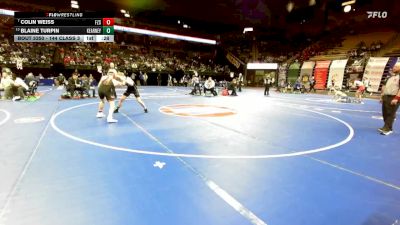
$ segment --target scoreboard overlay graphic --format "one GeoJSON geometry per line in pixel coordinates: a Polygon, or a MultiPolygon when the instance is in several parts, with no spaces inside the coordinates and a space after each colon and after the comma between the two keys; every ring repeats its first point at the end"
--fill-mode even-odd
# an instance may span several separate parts
{"type": "Polygon", "coordinates": [[[57,13],[48,13],[44,12],[40,13],[15,12],[14,23],[14,42],[114,42],[114,19],[112,14],[108,13],[89,12],[57,13]]]}

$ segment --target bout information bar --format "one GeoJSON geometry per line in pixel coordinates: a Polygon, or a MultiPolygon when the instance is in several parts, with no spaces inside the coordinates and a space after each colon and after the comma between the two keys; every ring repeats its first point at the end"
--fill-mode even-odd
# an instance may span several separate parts
{"type": "Polygon", "coordinates": [[[114,42],[114,17],[109,13],[82,13],[78,12],[74,13],[52,13],[40,12],[38,13],[16,12],[14,22],[14,41],[17,42],[114,42]]]}

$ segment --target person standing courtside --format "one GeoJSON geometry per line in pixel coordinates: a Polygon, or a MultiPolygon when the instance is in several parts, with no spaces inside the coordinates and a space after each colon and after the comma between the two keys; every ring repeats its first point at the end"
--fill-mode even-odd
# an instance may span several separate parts
{"type": "Polygon", "coordinates": [[[143,78],[143,85],[146,86],[147,86],[147,83],[148,77],[147,73],[144,73],[143,78]]]}
{"type": "Polygon", "coordinates": [[[393,131],[393,124],[396,116],[396,112],[399,107],[400,95],[400,62],[398,62],[393,68],[382,89],[381,99],[382,107],[382,111],[384,122],[384,126],[378,129],[382,135],[390,135],[393,131]]]}
{"type": "Polygon", "coordinates": [[[241,92],[242,90],[241,89],[243,84],[244,78],[242,74],[243,73],[239,73],[238,82],[238,91],[241,92]]]}
{"type": "Polygon", "coordinates": [[[162,78],[160,73],[158,73],[157,78],[157,82],[158,86],[161,86],[162,78]]]}
{"type": "Polygon", "coordinates": [[[316,91],[314,87],[315,85],[315,80],[314,76],[311,76],[310,80],[309,81],[310,86],[309,93],[312,91],[314,91],[315,94],[316,91]]]}
{"type": "Polygon", "coordinates": [[[275,83],[274,82],[274,78],[270,78],[272,77],[269,75],[265,75],[264,80],[265,89],[264,92],[264,96],[269,96],[269,91],[271,84],[275,83]]]}
{"type": "Polygon", "coordinates": [[[193,74],[192,82],[193,88],[191,93],[189,94],[194,95],[196,95],[194,94],[199,93],[201,96],[200,80],[196,74],[194,76],[193,74]]]}
{"type": "Polygon", "coordinates": [[[169,73],[168,75],[168,82],[167,86],[174,86],[173,83],[173,79],[171,75],[169,73]]]}

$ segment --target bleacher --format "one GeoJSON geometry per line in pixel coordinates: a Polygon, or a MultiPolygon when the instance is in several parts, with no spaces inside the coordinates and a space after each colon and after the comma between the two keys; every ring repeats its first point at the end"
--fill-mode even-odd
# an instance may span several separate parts
{"type": "Polygon", "coordinates": [[[382,31],[378,32],[368,33],[353,35],[345,36],[341,46],[336,47],[326,52],[328,54],[318,55],[310,58],[310,60],[324,60],[345,59],[349,56],[347,53],[353,49],[362,41],[367,45],[365,46],[370,46],[374,42],[381,40],[384,45],[395,36],[398,34],[393,31],[382,31]]]}
{"type": "Polygon", "coordinates": [[[387,44],[379,53],[379,56],[392,57],[399,57],[400,55],[400,35],[398,32],[387,44]]]}

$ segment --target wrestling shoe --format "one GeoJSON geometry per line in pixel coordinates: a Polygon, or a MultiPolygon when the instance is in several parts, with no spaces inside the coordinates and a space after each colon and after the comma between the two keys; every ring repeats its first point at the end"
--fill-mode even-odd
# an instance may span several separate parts
{"type": "Polygon", "coordinates": [[[146,107],[144,110],[145,113],[148,113],[148,109],[146,107]]]}
{"type": "Polygon", "coordinates": [[[98,118],[104,118],[105,116],[106,115],[102,112],[98,112],[96,116],[98,118]]]}
{"type": "Polygon", "coordinates": [[[107,122],[110,123],[117,123],[118,121],[118,120],[111,118],[107,118],[107,122]]]}
{"type": "Polygon", "coordinates": [[[114,113],[118,113],[119,111],[119,107],[116,107],[114,111],[114,113]]]}
{"type": "Polygon", "coordinates": [[[384,131],[384,127],[380,128],[377,129],[377,130],[382,133],[384,131]]]}
{"type": "Polygon", "coordinates": [[[386,135],[386,136],[391,134],[394,132],[392,130],[382,129],[381,133],[382,135],[386,135]]]}

